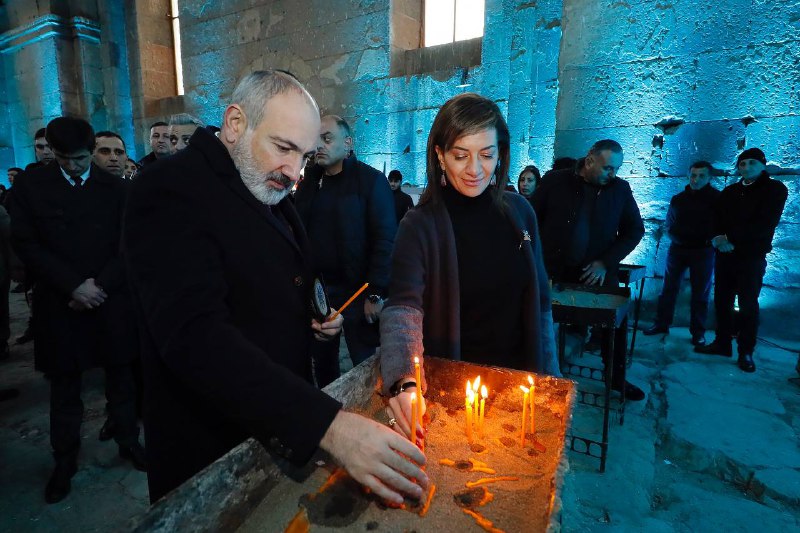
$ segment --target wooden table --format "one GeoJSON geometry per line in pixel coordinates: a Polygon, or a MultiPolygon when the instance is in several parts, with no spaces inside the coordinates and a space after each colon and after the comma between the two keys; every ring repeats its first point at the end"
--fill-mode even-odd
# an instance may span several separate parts
{"type": "MultiPolygon", "coordinates": [[[[425,518],[412,509],[388,509],[373,497],[364,493],[347,475],[330,484],[335,465],[322,451],[302,470],[270,456],[260,444],[249,439],[158,502],[131,527],[137,531],[284,531],[293,517],[306,515],[311,531],[482,531],[474,517],[462,511],[454,499],[454,487],[464,490],[465,482],[493,475],[468,471],[439,463],[444,454],[457,461],[477,459],[498,470],[497,474],[519,478],[486,485],[495,499],[475,510],[504,531],[545,531],[559,528],[561,479],[565,469],[564,446],[574,399],[574,383],[566,379],[537,376],[536,430],[537,450],[532,446],[521,448],[519,436],[522,396],[518,386],[526,382],[528,373],[427,357],[425,363],[431,419],[428,425],[427,462],[426,471],[437,488],[425,518]],[[491,392],[486,408],[486,435],[470,446],[465,435],[464,387],[467,380],[479,375],[491,392]]],[[[384,399],[379,394],[378,360],[375,355],[324,389],[345,404],[346,408],[385,423],[384,399]]]]}
{"type": "MultiPolygon", "coordinates": [[[[578,402],[603,409],[603,423],[601,440],[571,434],[568,438],[571,451],[600,459],[600,472],[604,472],[607,458],[609,422],[611,403],[612,372],[614,360],[614,329],[620,325],[626,316],[630,300],[630,287],[596,287],[577,284],[558,283],[553,285],[551,292],[554,322],[560,323],[558,344],[559,360],[562,372],[566,375],[584,378],[599,382],[604,385],[604,391],[602,395],[586,390],[578,389],[578,402]],[[577,364],[565,360],[566,324],[600,327],[607,331],[609,356],[604,369],[577,364]]],[[[625,399],[623,393],[617,403],[621,426],[624,422],[625,399]]]]}

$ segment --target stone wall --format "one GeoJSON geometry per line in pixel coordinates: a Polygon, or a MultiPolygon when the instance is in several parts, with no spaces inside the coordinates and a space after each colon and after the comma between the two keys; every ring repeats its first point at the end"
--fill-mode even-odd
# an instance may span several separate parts
{"type": "Polygon", "coordinates": [[[512,169],[524,167],[532,157],[537,163],[549,165],[555,131],[560,1],[527,2],[488,0],[486,7],[486,35],[480,43],[481,63],[474,66],[470,52],[454,53],[447,46],[406,62],[414,32],[413,25],[419,14],[411,0],[348,0],[297,2],[287,0],[211,3],[200,0],[181,1],[182,33],[187,109],[211,124],[218,124],[237,77],[258,68],[278,68],[290,70],[304,82],[325,112],[342,115],[353,125],[357,155],[381,170],[400,169],[409,183],[424,184],[425,148],[429,129],[436,111],[449,97],[471,89],[494,99],[507,111],[514,144],[512,169]],[[415,74],[402,70],[410,64],[415,74]]]}
{"type": "MultiPolygon", "coordinates": [[[[620,173],[630,181],[648,227],[647,236],[628,260],[648,265],[650,275],[662,275],[668,241],[658,248],[652,232],[663,220],[670,197],[683,188],[689,163],[699,159],[709,160],[726,175],[715,180],[718,188],[734,182],[735,157],[744,147],[761,146],[791,193],[777,233],[765,283],[778,289],[800,289],[800,275],[795,266],[800,263],[799,210],[800,181],[797,169],[800,165],[800,6],[795,2],[771,2],[767,0],[728,0],[722,3],[690,0],[639,0],[619,1],[571,0],[564,3],[559,63],[559,93],[555,155],[581,157],[594,140],[611,137],[621,142],[627,155],[620,173]]],[[[762,300],[769,308],[776,296],[763,296],[762,300]]],[[[652,290],[660,289],[660,283],[652,283],[652,290]]]]}

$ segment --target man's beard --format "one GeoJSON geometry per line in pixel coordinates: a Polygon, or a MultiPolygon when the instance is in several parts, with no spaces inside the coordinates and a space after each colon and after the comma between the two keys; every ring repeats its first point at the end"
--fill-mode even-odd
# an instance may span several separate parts
{"type": "Polygon", "coordinates": [[[260,170],[251,150],[252,131],[248,129],[240,140],[232,148],[232,160],[239,171],[243,182],[251,193],[262,203],[266,205],[276,205],[290,193],[292,186],[292,180],[280,172],[274,172],[266,175],[260,170]],[[282,185],[282,189],[271,186],[268,181],[274,181],[282,185]]]}

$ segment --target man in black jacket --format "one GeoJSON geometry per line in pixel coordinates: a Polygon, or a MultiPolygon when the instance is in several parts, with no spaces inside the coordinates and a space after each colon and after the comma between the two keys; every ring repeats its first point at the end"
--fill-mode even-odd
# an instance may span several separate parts
{"type": "Polygon", "coordinates": [[[714,236],[714,216],[715,204],[720,192],[710,185],[712,165],[705,161],[697,161],[690,166],[689,182],[684,191],[672,197],[667,214],[665,228],[671,242],[668,252],[663,287],[658,301],[657,314],[653,326],[643,331],[645,335],[668,333],[673,319],[676,301],[682,278],[688,268],[690,274],[691,290],[690,325],[691,341],[696,347],[706,344],[704,337],[714,260],[714,250],[711,245],[711,240],[714,236]]]}
{"type": "Polygon", "coordinates": [[[36,368],[49,374],[51,387],[50,408],[51,440],[56,466],[45,491],[46,502],[53,503],[62,500],[70,491],[70,481],[76,470],[83,408],[81,397],[81,372],[93,366],[104,365],[106,372],[106,391],[110,414],[117,428],[115,435],[121,457],[131,460],[137,469],[145,470],[144,452],[138,442],[138,429],[135,416],[135,395],[131,364],[137,353],[135,326],[130,319],[132,313],[119,248],[126,183],[90,164],[96,136],[90,125],[81,119],[60,117],[47,125],[47,138],[56,161],[18,176],[9,202],[13,245],[22,260],[35,277],[34,301],[37,315],[34,327],[36,368]]]}
{"type": "Polygon", "coordinates": [[[142,158],[137,164],[141,167],[145,167],[155,162],[156,160],[166,158],[171,154],[169,134],[169,125],[165,122],[161,121],[157,121],[150,126],[150,132],[149,143],[151,148],[151,152],[142,158]]]}
{"type": "Polygon", "coordinates": [[[402,185],[403,177],[401,172],[395,169],[389,172],[388,177],[388,182],[393,195],[396,218],[398,225],[405,214],[414,207],[413,201],[410,195],[402,191],[402,185]]]}
{"type": "Polygon", "coordinates": [[[751,148],[742,152],[737,159],[737,167],[743,179],[723,189],[717,202],[714,233],[711,243],[716,250],[715,283],[715,308],[717,319],[716,338],[712,343],[694,349],[700,353],[731,356],[734,325],[734,303],[738,295],[739,312],[736,324],[739,330],[737,338],[739,368],[745,372],[755,372],[753,353],[756,344],[759,316],[759,296],[766,267],[766,255],[771,251],[774,232],[780,220],[789,191],[782,182],[772,179],[766,171],[766,157],[759,148],[751,148]]]}
{"type": "MultiPolygon", "coordinates": [[[[344,311],[344,334],[350,356],[355,366],[374,354],[378,341],[377,320],[388,285],[392,249],[397,226],[392,195],[385,176],[378,170],[356,159],[352,152],[352,138],[349,125],[340,116],[327,116],[322,118],[315,166],[308,169],[295,195],[295,202],[312,244],[315,264],[325,279],[333,307],[339,307],[366,281],[370,287],[344,311]]],[[[315,369],[319,387],[323,387],[339,376],[338,342],[314,345],[315,369]]]]}
{"type": "MultiPolygon", "coordinates": [[[[554,281],[618,287],[618,263],[634,249],[644,235],[644,226],[628,182],[615,177],[623,161],[622,147],[614,140],[601,140],[593,145],[585,158],[579,160],[575,168],[548,172],[533,195],[531,201],[538,217],[545,265],[548,273],[554,281]]],[[[627,323],[626,319],[616,331],[612,387],[624,393],[628,400],[640,400],[644,398],[644,392],[634,385],[624,381],[627,323]]],[[[604,360],[608,359],[605,341],[602,352],[604,360]]]]}
{"type": "Polygon", "coordinates": [[[428,483],[425,474],[404,456],[423,465],[424,458],[419,449],[384,425],[341,409],[341,404],[312,385],[309,347],[312,337],[334,338],[341,329],[341,318],[321,324],[312,318],[309,302],[315,285],[308,239],[288,194],[317,143],[319,112],[314,100],[294,78],[281,72],[256,72],[241,79],[224,114],[221,130],[216,136],[211,128],[196,129],[187,148],[144,169],[132,186],[125,219],[124,250],[137,303],[145,378],[145,421],[151,502],[160,498],[249,437],[295,464],[304,465],[319,446],[332,454],[353,476],[380,496],[402,504],[401,492],[421,497],[420,485],[428,483]]]}

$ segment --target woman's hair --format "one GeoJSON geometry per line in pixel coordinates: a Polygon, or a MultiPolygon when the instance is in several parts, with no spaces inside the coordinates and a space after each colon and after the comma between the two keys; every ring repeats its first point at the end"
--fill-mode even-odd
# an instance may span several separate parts
{"type": "Polygon", "coordinates": [[[497,206],[503,206],[503,197],[508,179],[510,152],[510,137],[507,125],[498,106],[489,99],[474,93],[464,93],[450,99],[441,108],[434,119],[428,139],[426,164],[427,186],[418,203],[423,204],[430,202],[438,203],[442,197],[440,180],[442,173],[441,167],[435,147],[439,147],[442,152],[449,150],[459,138],[489,129],[495,129],[497,133],[498,165],[495,171],[496,183],[490,193],[497,206]]]}
{"type": "Polygon", "coordinates": [[[541,178],[541,174],[538,168],[534,165],[526,165],[520,173],[518,178],[518,182],[526,172],[531,172],[533,175],[535,184],[538,185],[541,178]]]}

